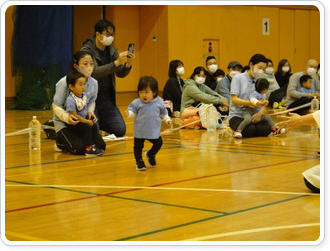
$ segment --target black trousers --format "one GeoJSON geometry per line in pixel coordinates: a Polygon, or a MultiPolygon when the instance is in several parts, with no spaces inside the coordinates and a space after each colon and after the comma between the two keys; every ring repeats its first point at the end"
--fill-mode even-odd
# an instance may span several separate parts
{"type": "MultiPolygon", "coordinates": [[[[302,105],[309,103],[312,101],[312,98],[302,97],[300,98],[289,105],[287,108],[288,109],[294,108],[299,106],[302,105]]],[[[296,113],[300,115],[305,115],[309,111],[311,107],[309,106],[310,107],[306,107],[293,111],[293,113],[296,113]]]]}
{"type": "Polygon", "coordinates": [[[145,140],[147,140],[153,144],[152,148],[148,151],[148,154],[151,155],[156,155],[160,149],[163,143],[162,138],[160,137],[157,139],[148,139],[134,138],[134,154],[136,161],[137,162],[141,160],[142,158],[142,149],[144,148],[144,144],[145,140]]]}
{"type": "MultiPolygon", "coordinates": [[[[92,128],[86,124],[82,123],[79,123],[75,126],[71,125],[63,129],[57,133],[56,142],[57,146],[65,152],[68,152],[72,154],[79,155],[85,155],[85,150],[87,145],[95,144],[99,148],[104,150],[106,149],[106,145],[103,139],[99,133],[97,125],[94,124],[92,128]],[[90,128],[85,131],[81,130],[80,126],[76,128],[75,127],[81,124],[86,125],[90,128]]],[[[83,125],[82,127],[86,129],[83,125]]]]}
{"type": "MultiPolygon", "coordinates": [[[[272,129],[271,131],[272,126],[266,121],[260,121],[260,122],[253,124],[255,123],[251,123],[245,127],[245,128],[242,132],[242,136],[245,137],[267,136],[271,133],[272,129]]],[[[229,124],[232,130],[236,131],[240,124],[244,119],[239,117],[233,117],[229,120],[229,124]]]]}
{"type": "Polygon", "coordinates": [[[126,131],[126,125],[124,120],[117,106],[114,105],[111,101],[112,100],[104,100],[100,101],[96,101],[96,108],[94,112],[97,118],[98,118],[98,122],[100,130],[102,130],[110,134],[115,134],[116,137],[121,137],[125,135],[126,131]]]}

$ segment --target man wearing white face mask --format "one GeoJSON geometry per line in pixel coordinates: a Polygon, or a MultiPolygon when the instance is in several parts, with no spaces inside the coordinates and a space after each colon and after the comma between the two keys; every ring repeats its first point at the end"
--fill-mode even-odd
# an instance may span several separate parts
{"type": "Polygon", "coordinates": [[[213,76],[216,71],[217,71],[218,67],[216,59],[214,56],[208,56],[206,60],[206,64],[207,70],[205,74],[206,75],[205,84],[213,90],[215,90],[217,83],[214,78],[213,76]]]}
{"type": "Polygon", "coordinates": [[[231,86],[231,82],[233,77],[238,74],[241,73],[242,67],[242,65],[237,61],[231,61],[228,65],[227,70],[228,68],[228,74],[219,82],[217,84],[215,91],[221,95],[225,97],[226,97],[230,104],[231,98],[230,94],[231,86]]]}
{"type": "MultiPolygon", "coordinates": [[[[307,63],[304,71],[296,73],[291,76],[289,80],[289,84],[287,90],[287,104],[289,109],[305,104],[309,103],[315,97],[320,98],[320,85],[319,80],[316,74],[317,73],[318,63],[315,59],[308,59],[307,63]],[[312,83],[312,87],[315,91],[315,93],[303,93],[299,91],[300,87],[300,77],[304,75],[308,75],[313,78],[312,83]]],[[[306,114],[310,108],[310,107],[299,109],[294,112],[302,115],[306,114]]]]}
{"type": "Polygon", "coordinates": [[[117,49],[112,45],[115,33],[115,26],[109,20],[100,20],[94,25],[95,35],[89,38],[84,42],[81,50],[90,52],[93,56],[94,60],[94,70],[92,74],[93,77],[98,80],[98,94],[96,104],[95,114],[99,119],[100,129],[110,134],[114,134],[118,137],[124,136],[126,132],[126,126],[123,118],[116,104],[115,81],[115,76],[122,78],[126,77],[130,73],[132,66],[132,61],[135,57],[134,54],[127,52],[118,53],[117,49]]]}
{"type": "MultiPolygon", "coordinates": [[[[229,124],[232,130],[236,131],[241,123],[244,119],[243,113],[247,107],[257,107],[262,105],[260,104],[256,104],[250,101],[250,94],[255,91],[255,83],[258,78],[262,77],[264,73],[264,69],[266,68],[267,59],[264,55],[260,54],[256,54],[251,57],[249,63],[250,69],[240,74],[235,75],[232,80],[231,87],[231,100],[229,116],[229,124]]],[[[259,111],[252,116],[252,122],[241,132],[243,137],[268,136],[272,130],[272,126],[270,125],[268,121],[262,121],[262,116],[265,112],[265,107],[262,107],[259,111]]]]}

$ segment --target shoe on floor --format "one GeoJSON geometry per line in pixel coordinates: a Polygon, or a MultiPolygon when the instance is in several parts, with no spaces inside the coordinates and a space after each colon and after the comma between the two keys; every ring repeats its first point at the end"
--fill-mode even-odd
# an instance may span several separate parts
{"type": "Polygon", "coordinates": [[[58,147],[56,143],[54,145],[54,150],[57,152],[63,152],[63,150],[58,147]]]}
{"type": "Polygon", "coordinates": [[[279,129],[281,128],[277,128],[276,130],[272,132],[273,137],[274,136],[278,136],[285,133],[286,131],[286,129],[285,128],[279,129]]]}
{"type": "Polygon", "coordinates": [[[99,149],[95,144],[89,147],[91,148],[87,149],[86,147],[85,155],[94,155],[98,156],[102,154],[103,154],[104,151],[101,149],[99,149]]]}
{"type": "Polygon", "coordinates": [[[145,155],[148,161],[149,165],[153,167],[157,165],[156,164],[155,155],[149,155],[147,151],[145,154],[145,155]]]}
{"type": "Polygon", "coordinates": [[[242,138],[242,133],[238,131],[235,131],[233,135],[234,138],[242,138]]]}
{"type": "Polygon", "coordinates": [[[145,171],[146,169],[146,167],[144,162],[142,159],[136,163],[136,170],[141,171],[145,171]]]}

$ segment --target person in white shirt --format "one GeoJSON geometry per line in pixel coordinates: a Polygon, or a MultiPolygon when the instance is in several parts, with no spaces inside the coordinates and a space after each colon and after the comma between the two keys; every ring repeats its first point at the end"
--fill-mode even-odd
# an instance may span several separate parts
{"type": "MultiPolygon", "coordinates": [[[[316,111],[316,112],[303,116],[301,116],[297,114],[289,113],[291,117],[287,120],[277,123],[277,126],[281,128],[285,128],[287,132],[302,125],[312,125],[316,124],[320,129],[320,111],[316,111]]],[[[312,192],[316,193],[320,193],[320,165],[317,165],[303,172],[302,174],[304,178],[304,181],[306,185],[312,192]]]]}

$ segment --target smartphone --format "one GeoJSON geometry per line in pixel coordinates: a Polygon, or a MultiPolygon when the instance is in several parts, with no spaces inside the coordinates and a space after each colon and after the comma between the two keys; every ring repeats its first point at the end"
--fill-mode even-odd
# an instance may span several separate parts
{"type": "Polygon", "coordinates": [[[134,53],[134,44],[132,43],[130,43],[128,47],[128,52],[133,53],[134,53]]]}

